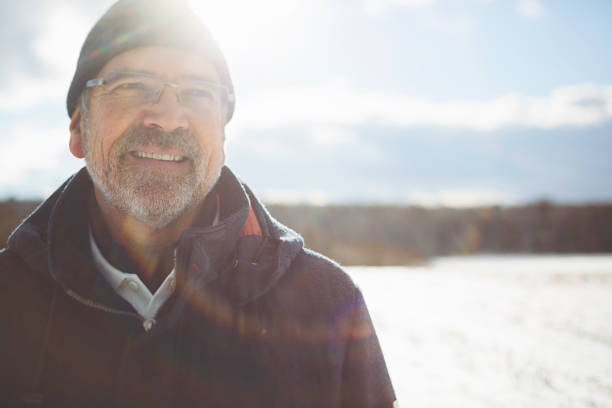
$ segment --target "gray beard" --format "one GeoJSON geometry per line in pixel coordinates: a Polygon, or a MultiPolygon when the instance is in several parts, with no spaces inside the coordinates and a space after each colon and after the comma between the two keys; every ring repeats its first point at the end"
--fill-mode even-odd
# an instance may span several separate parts
{"type": "Polygon", "coordinates": [[[88,126],[84,122],[84,152],[87,169],[94,183],[101,191],[108,202],[117,209],[155,229],[162,229],[201,202],[210,190],[201,191],[207,171],[204,155],[200,147],[188,131],[179,130],[167,133],[154,128],[147,128],[140,126],[130,129],[115,142],[111,149],[108,161],[104,165],[95,162],[90,147],[90,136],[88,126]],[[175,148],[189,156],[190,169],[186,175],[174,175],[159,171],[152,171],[125,165],[129,152],[138,146],[156,146],[162,148],[175,148]]]}

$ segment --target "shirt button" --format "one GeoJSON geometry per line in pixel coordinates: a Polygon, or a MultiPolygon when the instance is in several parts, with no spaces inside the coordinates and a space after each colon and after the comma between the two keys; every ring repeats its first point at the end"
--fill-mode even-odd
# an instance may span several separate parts
{"type": "Polygon", "coordinates": [[[132,280],[131,279],[128,283],[130,289],[134,290],[134,291],[138,290],[139,286],[137,282],[132,280]]]}
{"type": "Polygon", "coordinates": [[[150,331],[152,327],[155,322],[153,319],[148,319],[143,322],[143,326],[146,332],[150,331]]]}

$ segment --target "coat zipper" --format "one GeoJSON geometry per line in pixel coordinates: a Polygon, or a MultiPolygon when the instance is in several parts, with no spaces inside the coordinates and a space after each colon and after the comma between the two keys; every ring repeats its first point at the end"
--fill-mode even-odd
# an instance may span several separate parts
{"type": "Polygon", "coordinates": [[[68,295],[82,304],[91,308],[110,313],[127,316],[133,317],[138,319],[141,323],[145,321],[145,319],[139,315],[131,312],[122,311],[107,307],[103,305],[88,299],[82,297],[70,289],[66,288],[65,290],[68,295]]]}

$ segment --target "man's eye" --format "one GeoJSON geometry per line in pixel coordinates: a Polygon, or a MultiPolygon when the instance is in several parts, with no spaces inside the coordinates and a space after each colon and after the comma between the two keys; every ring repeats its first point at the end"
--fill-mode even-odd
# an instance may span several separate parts
{"type": "Polygon", "coordinates": [[[214,98],[214,94],[212,90],[203,88],[187,88],[182,91],[182,95],[185,97],[192,98],[207,98],[211,99],[214,98]]]}
{"type": "Polygon", "coordinates": [[[140,91],[147,90],[147,85],[142,82],[132,81],[134,82],[127,82],[121,83],[115,86],[112,90],[114,92],[119,92],[140,91]]]}

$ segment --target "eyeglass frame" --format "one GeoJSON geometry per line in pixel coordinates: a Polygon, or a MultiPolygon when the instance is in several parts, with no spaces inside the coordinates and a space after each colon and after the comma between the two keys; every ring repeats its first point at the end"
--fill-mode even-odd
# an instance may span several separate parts
{"type": "MultiPolygon", "coordinates": [[[[180,83],[165,81],[163,79],[156,75],[138,72],[121,71],[123,72],[117,72],[116,75],[131,75],[134,77],[138,77],[159,80],[161,86],[158,92],[152,100],[146,103],[153,104],[158,102],[165,88],[168,87],[179,90],[182,86],[180,83]]],[[[222,96],[220,99],[221,104],[228,103],[233,101],[234,95],[230,93],[228,88],[224,85],[215,81],[199,80],[196,82],[213,85],[223,91],[222,96]]],[[[101,77],[86,80],[85,87],[87,89],[91,89],[99,86],[110,85],[107,79],[101,77]]],[[[181,99],[181,93],[177,91],[176,94],[177,100],[181,106],[188,107],[181,99]]]]}

